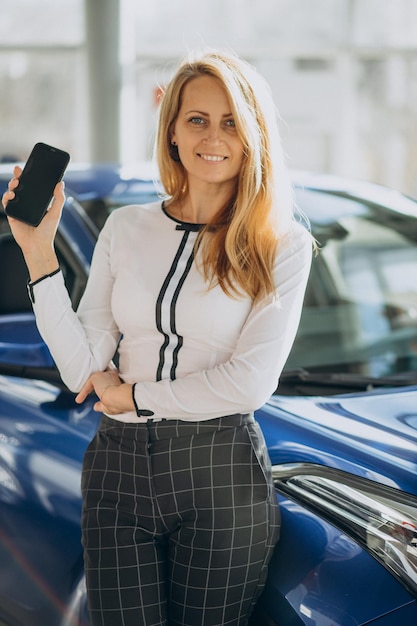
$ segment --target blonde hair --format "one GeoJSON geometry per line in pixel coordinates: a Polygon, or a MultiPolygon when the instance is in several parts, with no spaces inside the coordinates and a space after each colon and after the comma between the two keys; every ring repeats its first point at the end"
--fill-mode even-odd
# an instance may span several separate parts
{"type": "Polygon", "coordinates": [[[273,274],[277,245],[289,230],[293,216],[293,200],[292,189],[282,150],[278,124],[278,114],[268,85],[252,66],[233,54],[219,51],[208,51],[198,55],[191,55],[181,63],[162,96],[155,148],[161,183],[164,189],[173,201],[181,202],[188,193],[187,173],[181,162],[172,158],[171,138],[174,124],[177,118],[185,85],[193,79],[203,76],[215,77],[224,89],[230,102],[237,132],[244,146],[244,155],[234,194],[229,203],[201,230],[197,244],[205,243],[199,248],[203,274],[211,285],[218,284],[230,296],[248,294],[254,301],[258,301],[275,290],[273,274]]]}

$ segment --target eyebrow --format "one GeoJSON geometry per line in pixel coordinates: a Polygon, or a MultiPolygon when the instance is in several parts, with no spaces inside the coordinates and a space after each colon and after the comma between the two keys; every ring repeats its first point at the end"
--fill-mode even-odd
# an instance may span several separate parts
{"type": "MultiPolygon", "coordinates": [[[[209,113],[207,112],[196,110],[191,110],[187,111],[183,114],[188,115],[193,113],[209,117],[209,113]]],[[[230,113],[224,114],[221,116],[224,118],[233,116],[233,114],[231,111],[230,113]]]]}

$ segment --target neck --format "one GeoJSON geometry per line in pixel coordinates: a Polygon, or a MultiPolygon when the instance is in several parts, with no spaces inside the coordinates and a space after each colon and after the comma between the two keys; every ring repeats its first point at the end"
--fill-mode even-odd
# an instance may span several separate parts
{"type": "Polygon", "coordinates": [[[185,222],[205,224],[211,221],[216,214],[229,202],[231,194],[230,189],[218,190],[206,190],[205,193],[200,193],[190,189],[186,197],[176,207],[177,217],[185,222]]]}

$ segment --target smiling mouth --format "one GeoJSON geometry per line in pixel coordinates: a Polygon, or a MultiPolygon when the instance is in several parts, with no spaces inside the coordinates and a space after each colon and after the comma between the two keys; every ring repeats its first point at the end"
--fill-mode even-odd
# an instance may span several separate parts
{"type": "Polygon", "coordinates": [[[223,156],[214,155],[210,155],[206,154],[198,153],[198,156],[204,160],[206,161],[215,162],[221,162],[227,159],[227,157],[223,156]]]}

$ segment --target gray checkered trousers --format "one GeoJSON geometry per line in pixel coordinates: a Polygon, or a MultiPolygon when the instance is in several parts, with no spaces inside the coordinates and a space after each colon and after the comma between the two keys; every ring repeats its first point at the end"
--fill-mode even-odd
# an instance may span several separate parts
{"type": "Polygon", "coordinates": [[[279,534],[279,511],[273,487],[269,460],[262,433],[252,414],[238,414],[201,422],[191,422],[176,420],[149,421],[141,424],[125,423],[103,416],[98,432],[88,447],[84,459],[82,479],[83,506],[82,529],[89,608],[92,626],[243,626],[247,624],[255,602],[265,582],[268,562],[279,534]]]}

